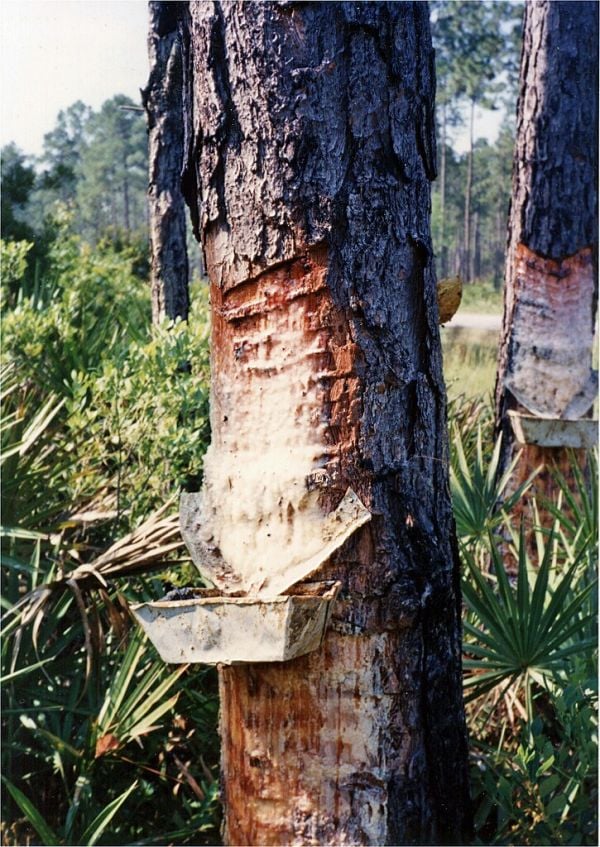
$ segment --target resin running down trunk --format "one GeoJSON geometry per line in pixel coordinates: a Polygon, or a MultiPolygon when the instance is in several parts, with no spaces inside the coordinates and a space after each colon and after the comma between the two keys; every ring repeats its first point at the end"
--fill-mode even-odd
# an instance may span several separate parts
{"type": "Polygon", "coordinates": [[[256,591],[268,590],[276,561],[295,567],[311,548],[311,520],[332,512],[351,489],[372,515],[311,577],[342,582],[327,636],[320,650],[285,663],[260,663],[220,668],[223,801],[226,843],[248,845],[461,843],[468,835],[467,749],[461,689],[458,562],[448,486],[448,448],[435,282],[429,229],[430,189],[435,160],[433,116],[434,75],[427,6],[422,3],[192,3],[188,4],[184,102],[187,140],[184,191],[204,252],[212,303],[212,443],[206,458],[205,479],[222,556],[244,572],[256,570],[256,591]]]}

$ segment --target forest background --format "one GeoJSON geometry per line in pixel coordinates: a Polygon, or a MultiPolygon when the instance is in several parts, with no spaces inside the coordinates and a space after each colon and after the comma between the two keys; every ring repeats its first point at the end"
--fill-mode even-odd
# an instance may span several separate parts
{"type": "MultiPolygon", "coordinates": [[[[181,490],[198,490],[208,438],[208,315],[200,252],[189,237],[193,305],[189,321],[152,326],[148,283],[147,134],[143,108],[131,98],[117,94],[96,110],[78,101],[60,113],[37,158],[8,143],[2,150],[3,606],[7,614],[3,653],[4,708],[3,713],[3,843],[90,844],[218,843],[218,754],[216,681],[210,669],[166,669],[129,623],[127,604],[197,580],[177,533],[176,497],[181,490]]],[[[594,595],[596,489],[575,472],[577,495],[562,481],[562,496],[573,505],[568,517],[556,503],[557,536],[536,538],[541,568],[534,573],[527,548],[510,518],[511,499],[501,515],[493,510],[507,480],[497,480],[490,400],[497,342],[493,333],[443,329],[451,403],[453,498],[465,565],[465,644],[476,834],[479,843],[593,844],[596,838],[594,595]],[[529,579],[531,595],[553,616],[541,619],[534,663],[529,665],[509,620],[517,615],[524,631],[531,630],[533,604],[521,606],[526,586],[481,578],[482,564],[494,550],[494,533],[502,529],[529,579]],[[509,649],[514,660],[482,678],[481,656],[509,649]]],[[[514,119],[522,5],[516,2],[432,2],[431,7],[438,82],[437,108],[438,178],[432,189],[432,230],[439,277],[462,276],[466,309],[500,313],[514,135],[514,119]],[[495,140],[477,137],[477,116],[492,108],[504,116],[495,140]]]]}

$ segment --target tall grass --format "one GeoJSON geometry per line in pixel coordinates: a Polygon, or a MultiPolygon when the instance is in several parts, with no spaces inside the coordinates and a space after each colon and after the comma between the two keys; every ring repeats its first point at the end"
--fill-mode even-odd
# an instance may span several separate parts
{"type": "Polygon", "coordinates": [[[497,332],[458,327],[442,327],[441,331],[444,366],[444,372],[448,393],[451,399],[463,395],[470,397],[486,397],[493,393],[496,375],[497,353],[497,332]]]}
{"type": "Polygon", "coordinates": [[[488,279],[482,279],[463,286],[463,291],[461,305],[461,311],[466,312],[488,314],[501,315],[503,307],[503,289],[495,287],[492,281],[488,279]]]}

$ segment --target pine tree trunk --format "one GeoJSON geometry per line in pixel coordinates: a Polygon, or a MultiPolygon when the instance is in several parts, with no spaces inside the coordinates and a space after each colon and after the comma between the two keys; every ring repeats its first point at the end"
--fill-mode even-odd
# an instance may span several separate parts
{"type": "Polygon", "coordinates": [[[187,319],[189,310],[188,261],[186,242],[186,208],[181,189],[181,175],[183,166],[184,128],[181,120],[183,79],[181,35],[179,31],[180,20],[187,7],[185,2],[149,2],[149,24],[148,47],[151,70],[147,87],[142,93],[149,129],[149,208],[151,263],[151,287],[153,322],[157,323],[166,317],[173,320],[177,318],[187,319]]]}
{"type": "Polygon", "coordinates": [[[470,104],[469,135],[469,146],[467,162],[467,176],[465,188],[464,231],[464,245],[463,252],[462,273],[464,281],[468,283],[472,280],[471,271],[471,206],[473,174],[473,155],[474,133],[474,114],[475,102],[471,99],[470,104]]]}
{"type": "Polygon", "coordinates": [[[433,118],[434,68],[426,3],[205,3],[189,4],[189,84],[184,98],[190,139],[184,188],[204,251],[213,309],[211,444],[204,471],[209,485],[223,488],[222,511],[247,522],[247,545],[257,545],[256,563],[268,576],[270,559],[281,554],[260,527],[287,513],[293,534],[295,516],[290,491],[318,470],[327,483],[320,503],[325,512],[334,508],[347,488],[353,488],[373,516],[314,576],[343,582],[327,637],[318,652],[281,664],[255,664],[220,668],[222,764],[226,843],[249,845],[462,843],[468,831],[467,751],[461,689],[458,559],[448,486],[448,449],[434,270],[429,229],[430,187],[435,165],[433,118]]]}
{"type": "Polygon", "coordinates": [[[130,209],[129,188],[129,184],[127,176],[127,164],[125,160],[123,164],[124,166],[123,171],[124,175],[123,188],[123,204],[124,216],[123,218],[125,231],[129,237],[131,229],[130,222],[130,209]]]}
{"type": "MultiPolygon", "coordinates": [[[[596,279],[597,253],[597,86],[598,7],[596,3],[535,1],[526,4],[509,231],[504,314],[496,389],[496,424],[503,437],[502,467],[506,469],[516,449],[508,410],[555,418],[578,418],[587,414],[596,393],[591,364],[597,296],[596,279]]],[[[567,471],[569,462],[566,449],[526,445],[515,473],[515,486],[541,463],[547,468],[537,480],[533,493],[549,496],[553,493],[552,467],[567,471]]]]}
{"type": "Polygon", "coordinates": [[[473,222],[472,226],[473,232],[473,245],[471,253],[471,271],[470,276],[471,280],[475,280],[479,278],[480,274],[481,264],[480,226],[480,218],[479,213],[477,210],[473,216],[473,222]]]}
{"type": "Polygon", "coordinates": [[[442,115],[441,128],[441,143],[440,174],[439,178],[440,184],[440,216],[441,220],[440,229],[440,252],[441,260],[440,265],[441,271],[441,275],[444,279],[448,275],[447,264],[447,249],[445,243],[446,235],[445,231],[446,227],[446,104],[444,103],[441,108],[442,115]]]}
{"type": "Polygon", "coordinates": [[[503,276],[502,271],[502,265],[504,256],[506,235],[505,218],[506,213],[504,209],[497,208],[495,214],[495,235],[493,253],[493,281],[495,290],[500,291],[503,276]]]}

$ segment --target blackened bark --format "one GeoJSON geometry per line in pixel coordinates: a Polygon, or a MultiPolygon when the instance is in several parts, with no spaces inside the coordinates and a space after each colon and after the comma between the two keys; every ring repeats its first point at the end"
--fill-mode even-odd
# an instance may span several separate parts
{"type": "MultiPolygon", "coordinates": [[[[505,305],[496,388],[496,426],[503,436],[502,468],[507,466],[515,449],[508,413],[511,409],[552,417],[578,417],[586,413],[594,397],[594,380],[591,371],[592,339],[596,313],[598,134],[598,4],[591,2],[553,2],[538,0],[526,4],[520,82],[506,272],[505,305]]],[[[517,474],[521,478],[541,462],[561,462],[565,451],[527,448],[517,474]]]]}
{"type": "Polygon", "coordinates": [[[462,843],[469,830],[466,734],[462,702],[459,572],[449,492],[446,410],[429,220],[435,157],[433,120],[434,68],[426,3],[226,3],[192,2],[189,7],[189,82],[184,103],[190,141],[184,189],[204,250],[213,307],[212,465],[228,463],[243,477],[242,455],[265,464],[256,499],[274,473],[266,458],[292,448],[287,427],[272,423],[285,417],[318,452],[316,463],[332,484],[323,497],[329,509],[350,486],[374,516],[319,572],[318,578],[339,578],[344,584],[323,649],[285,664],[222,668],[220,673],[226,839],[233,844],[410,844],[462,843]],[[299,383],[287,409],[268,399],[299,383]]]}
{"type": "Polygon", "coordinates": [[[547,258],[559,260],[597,242],[597,223],[598,31],[598,6],[592,2],[553,2],[549,0],[537,0],[525,6],[524,39],[520,84],[511,222],[511,232],[532,251],[547,258]]]}
{"type": "Polygon", "coordinates": [[[147,87],[142,93],[149,131],[149,204],[152,310],[153,320],[156,324],[166,317],[172,320],[178,318],[187,319],[189,310],[188,260],[186,244],[186,208],[181,189],[184,142],[184,124],[182,120],[183,76],[183,62],[180,26],[181,18],[187,10],[187,4],[182,2],[149,2],[149,24],[148,47],[151,70],[147,87]]]}

